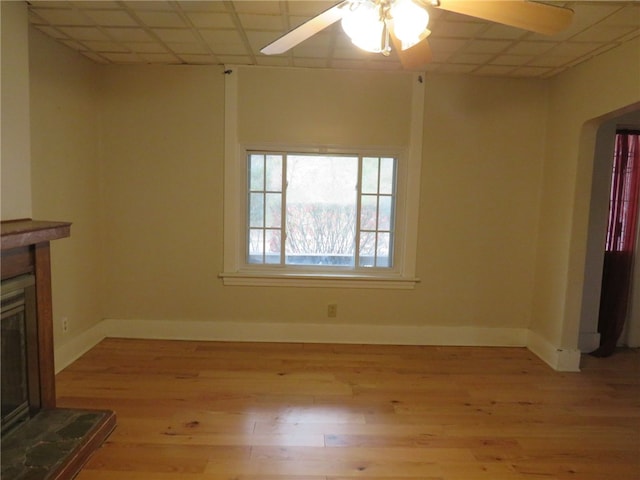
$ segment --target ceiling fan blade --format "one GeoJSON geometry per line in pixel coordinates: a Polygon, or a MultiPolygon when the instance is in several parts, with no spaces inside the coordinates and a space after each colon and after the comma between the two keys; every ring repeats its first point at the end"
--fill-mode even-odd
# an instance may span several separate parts
{"type": "Polygon", "coordinates": [[[264,54],[269,55],[280,54],[285,52],[339,20],[343,17],[344,13],[343,7],[348,5],[349,1],[345,0],[328,9],[280,37],[276,40],[260,50],[264,54]]]}
{"type": "Polygon", "coordinates": [[[551,35],[561,32],[570,25],[573,17],[573,11],[568,8],[561,7],[524,0],[439,0],[436,6],[444,10],[467,15],[542,34],[551,35]]]}
{"type": "Polygon", "coordinates": [[[419,70],[431,62],[432,56],[430,47],[426,38],[431,32],[427,30],[422,38],[422,40],[409,48],[403,49],[401,40],[395,35],[393,27],[393,21],[387,22],[390,35],[394,48],[398,55],[403,68],[409,70],[419,70]]]}

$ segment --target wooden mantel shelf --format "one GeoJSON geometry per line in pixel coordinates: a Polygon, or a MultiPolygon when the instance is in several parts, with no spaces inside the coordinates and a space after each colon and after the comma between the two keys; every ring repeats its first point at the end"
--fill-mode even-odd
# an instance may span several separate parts
{"type": "Polygon", "coordinates": [[[42,221],[28,219],[1,221],[1,249],[4,250],[36,244],[70,236],[71,222],[42,221]]]}

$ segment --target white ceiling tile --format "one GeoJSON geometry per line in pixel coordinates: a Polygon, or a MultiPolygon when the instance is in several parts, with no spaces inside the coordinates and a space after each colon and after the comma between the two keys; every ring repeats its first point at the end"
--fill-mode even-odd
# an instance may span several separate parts
{"type": "Polygon", "coordinates": [[[279,2],[275,1],[234,1],[233,4],[235,11],[239,13],[262,14],[276,14],[276,15],[280,13],[280,6],[279,2]]]}
{"type": "Polygon", "coordinates": [[[612,15],[604,19],[601,24],[608,26],[629,27],[640,28],[640,2],[637,1],[623,8],[612,15]]]}
{"type": "Polygon", "coordinates": [[[96,24],[102,26],[136,26],[137,22],[125,11],[111,10],[88,10],[84,12],[96,24]]]}
{"type": "Polygon", "coordinates": [[[227,13],[205,12],[192,12],[187,14],[188,17],[194,25],[195,27],[202,28],[234,28],[235,26],[231,15],[227,13]]]}
{"type": "Polygon", "coordinates": [[[62,39],[61,42],[62,43],[68,47],[74,49],[72,50],[82,51],[87,50],[87,47],[83,45],[83,44],[79,42],[74,40],[70,40],[62,39]]]}
{"type": "Polygon", "coordinates": [[[560,44],[554,48],[552,54],[558,56],[582,56],[599,48],[602,47],[602,43],[588,42],[565,42],[560,44]]]}
{"type": "Polygon", "coordinates": [[[124,1],[123,3],[129,8],[136,10],[143,10],[166,11],[173,11],[174,9],[171,3],[167,1],[153,0],[142,0],[138,1],[124,1]]]}
{"type": "Polygon", "coordinates": [[[81,51],[80,53],[91,60],[97,63],[104,64],[110,63],[105,58],[98,54],[94,52],[90,51],[81,51]]]}
{"type": "Polygon", "coordinates": [[[465,39],[457,39],[435,38],[429,38],[428,40],[430,45],[433,52],[446,52],[450,53],[458,51],[465,47],[469,40],[465,39]]]}
{"type": "Polygon", "coordinates": [[[69,37],[63,32],[61,31],[56,27],[53,27],[44,25],[40,26],[36,26],[36,28],[45,34],[55,39],[65,39],[69,37]]]}
{"type": "Polygon", "coordinates": [[[117,10],[121,8],[120,4],[116,1],[102,0],[97,1],[95,0],[90,0],[86,1],[74,1],[70,2],[72,5],[84,10],[91,9],[110,9],[117,10]]]}
{"type": "Polygon", "coordinates": [[[506,76],[510,74],[510,73],[514,71],[515,67],[511,66],[484,65],[479,67],[478,69],[474,70],[474,74],[490,76],[506,76]]]}
{"type": "Polygon", "coordinates": [[[599,24],[571,38],[571,42],[613,42],[636,30],[630,26],[616,26],[599,24]]]}
{"type": "Polygon", "coordinates": [[[193,32],[189,29],[175,29],[159,28],[157,29],[153,29],[153,33],[157,35],[160,39],[166,43],[171,42],[193,42],[197,41],[197,39],[193,32]]]}
{"type": "Polygon", "coordinates": [[[128,48],[120,44],[114,42],[106,41],[99,41],[87,40],[82,42],[85,45],[91,50],[95,52],[127,52],[130,50],[128,48]]]}
{"type": "Polygon", "coordinates": [[[43,19],[52,25],[83,25],[87,24],[87,18],[77,10],[70,7],[63,9],[41,8],[34,9],[34,12],[43,19]]]}
{"type": "Polygon", "coordinates": [[[139,56],[145,61],[149,63],[160,64],[173,64],[182,63],[180,59],[174,55],[170,53],[139,53],[139,56]]]}
{"type": "Polygon", "coordinates": [[[59,31],[60,30],[70,37],[79,40],[106,41],[110,40],[101,30],[95,27],[68,26],[70,27],[59,27],[59,31]]]}
{"type": "Polygon", "coordinates": [[[333,0],[319,1],[313,1],[293,1],[288,3],[289,7],[289,13],[292,15],[310,17],[321,13],[337,4],[338,2],[333,0]]]}
{"type": "Polygon", "coordinates": [[[201,12],[205,11],[214,12],[228,12],[225,2],[219,1],[207,1],[198,0],[194,1],[179,1],[179,7],[185,11],[197,11],[201,12]]]}
{"type": "Polygon", "coordinates": [[[242,38],[237,31],[233,30],[222,30],[204,29],[200,31],[200,32],[204,40],[211,46],[215,45],[218,46],[225,45],[242,44],[242,38]]]}
{"type": "Polygon", "coordinates": [[[142,22],[150,27],[161,28],[178,28],[187,26],[181,16],[174,12],[143,11],[136,11],[135,14],[142,22]]]}
{"type": "Polygon", "coordinates": [[[166,45],[176,54],[193,55],[209,55],[208,49],[203,45],[199,43],[193,42],[171,42],[166,45]]]}
{"type": "MultiPolygon", "coordinates": [[[[135,63],[163,63],[172,62],[204,64],[221,62],[330,68],[401,69],[396,52],[387,57],[362,52],[349,41],[338,21],[283,55],[267,56],[260,54],[259,50],[279,37],[289,28],[297,26],[336,4],[338,0],[312,1],[267,0],[263,1],[226,0],[188,1],[46,1],[32,0],[28,3],[30,23],[44,33],[59,41],[64,39],[71,48],[125,49],[93,54],[96,62],[135,63]],[[142,52],[136,56],[130,49],[137,49],[142,52]],[[176,52],[181,54],[180,59],[171,57],[176,52]]],[[[576,12],[573,24],[563,33],[549,37],[429,7],[433,35],[429,38],[434,61],[426,68],[430,71],[547,78],[588,59],[640,36],[640,2],[606,1],[546,1],[551,4],[572,7],[576,12]]]]}
{"type": "Polygon", "coordinates": [[[141,53],[166,53],[167,49],[161,44],[156,42],[127,42],[122,44],[129,49],[134,52],[141,53]]]}
{"type": "Polygon", "coordinates": [[[507,54],[503,55],[500,55],[493,59],[491,63],[495,65],[508,65],[515,66],[524,65],[533,60],[536,56],[528,55],[512,55],[507,54]]]}
{"type": "Polygon", "coordinates": [[[242,26],[246,29],[253,30],[282,31],[284,28],[283,18],[279,15],[268,15],[246,14],[240,14],[239,16],[242,26]]]}
{"type": "Polygon", "coordinates": [[[113,63],[125,64],[129,64],[141,63],[141,57],[134,53],[107,52],[100,54],[106,58],[113,63]]]}
{"type": "Polygon", "coordinates": [[[453,63],[470,64],[478,65],[486,63],[492,59],[493,55],[489,54],[458,53],[451,57],[451,60],[453,63]]]}
{"type": "Polygon", "coordinates": [[[515,44],[506,51],[510,54],[533,55],[538,55],[543,54],[549,51],[554,48],[557,44],[553,42],[540,42],[526,41],[522,41],[515,44]]]}
{"type": "Polygon", "coordinates": [[[511,73],[513,76],[524,77],[539,77],[543,76],[552,70],[552,68],[544,67],[534,67],[527,66],[523,67],[519,67],[511,73]]]}
{"type": "Polygon", "coordinates": [[[470,73],[478,67],[474,65],[447,64],[441,64],[438,69],[438,73],[462,74],[470,73]]]}
{"type": "Polygon", "coordinates": [[[553,55],[545,55],[537,58],[530,62],[527,66],[536,67],[558,67],[569,64],[574,57],[567,56],[553,55]]]}
{"type": "Polygon", "coordinates": [[[473,53],[499,53],[507,49],[511,44],[511,42],[503,40],[476,40],[469,43],[465,49],[466,52],[473,53]]]}
{"type": "Polygon", "coordinates": [[[148,32],[141,28],[105,27],[103,30],[110,36],[114,39],[118,41],[130,41],[134,42],[143,41],[155,41],[154,37],[149,34],[148,32]]]}

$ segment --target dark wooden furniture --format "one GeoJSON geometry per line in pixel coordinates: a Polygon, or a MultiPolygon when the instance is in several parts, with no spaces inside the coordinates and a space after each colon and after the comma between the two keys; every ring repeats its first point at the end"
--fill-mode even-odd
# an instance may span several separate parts
{"type": "MultiPolygon", "coordinates": [[[[24,274],[31,274],[35,276],[37,331],[28,341],[37,341],[37,361],[28,366],[29,382],[37,382],[37,388],[30,388],[29,402],[31,415],[36,415],[38,411],[56,409],[55,369],[54,359],[50,255],[50,241],[70,236],[71,223],[25,219],[1,222],[1,252],[0,267],[2,281],[24,274]]],[[[115,426],[115,415],[111,412],[107,412],[103,419],[90,433],[86,442],[73,451],[63,465],[54,472],[49,472],[47,478],[63,480],[73,478],[93,451],[106,439],[115,426]]]]}

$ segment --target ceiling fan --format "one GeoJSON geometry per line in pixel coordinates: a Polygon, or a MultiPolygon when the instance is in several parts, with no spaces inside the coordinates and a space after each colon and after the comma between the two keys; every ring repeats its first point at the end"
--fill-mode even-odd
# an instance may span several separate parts
{"type": "Polygon", "coordinates": [[[364,50],[389,56],[392,46],[397,52],[404,68],[413,70],[421,68],[431,60],[431,50],[426,39],[431,32],[428,28],[429,8],[437,8],[547,35],[559,33],[570,25],[574,12],[567,8],[526,0],[343,0],[267,45],[261,51],[264,55],[282,54],[341,19],[343,28],[354,44],[364,50]]]}

